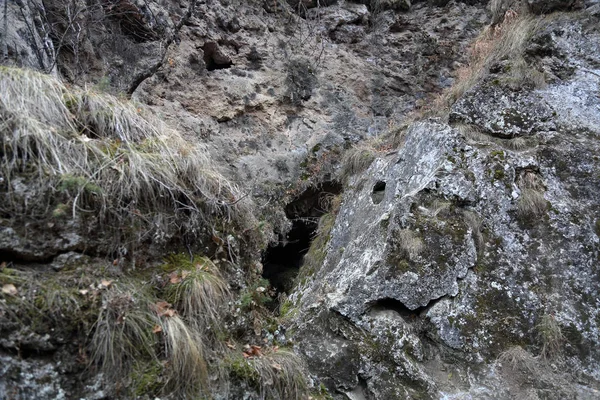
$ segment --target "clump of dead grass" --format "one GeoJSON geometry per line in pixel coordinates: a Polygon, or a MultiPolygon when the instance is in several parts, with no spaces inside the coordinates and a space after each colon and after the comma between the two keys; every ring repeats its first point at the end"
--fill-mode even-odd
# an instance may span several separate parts
{"type": "MultiPolygon", "coordinates": [[[[496,66],[503,62],[509,64],[504,68],[503,83],[510,87],[520,87],[526,84],[535,87],[541,87],[545,82],[544,75],[526,62],[524,58],[524,53],[526,45],[535,32],[543,25],[543,20],[529,15],[525,9],[517,11],[509,8],[502,12],[502,17],[498,24],[493,24],[489,26],[476,38],[468,49],[469,57],[467,64],[457,70],[455,84],[434,101],[430,113],[434,115],[446,115],[451,106],[468,91],[490,74],[491,67],[496,66]]],[[[497,5],[497,12],[503,8],[497,5]]]]}
{"type": "MultiPolygon", "coordinates": [[[[246,211],[240,191],[214,167],[207,150],[201,144],[188,142],[176,131],[168,127],[141,107],[109,95],[81,89],[67,87],[51,76],[24,69],[0,67],[0,150],[3,156],[0,162],[0,172],[8,185],[20,176],[26,175],[30,186],[37,188],[39,195],[51,198],[60,194],[68,198],[69,214],[95,214],[106,229],[114,228],[115,246],[152,238],[156,242],[166,242],[183,229],[189,234],[198,234],[218,217],[235,218],[246,211]]],[[[9,198],[0,208],[3,212],[19,215],[31,214],[31,205],[23,204],[12,191],[9,198]]]]}
{"type": "Polygon", "coordinates": [[[423,241],[415,232],[409,229],[402,229],[394,236],[395,242],[398,249],[399,256],[412,260],[422,253],[425,248],[423,241]]]}
{"type": "Polygon", "coordinates": [[[545,188],[541,179],[538,174],[532,171],[524,170],[519,176],[517,180],[517,184],[521,190],[521,194],[518,200],[517,207],[517,214],[520,219],[526,221],[532,221],[537,219],[546,214],[548,207],[548,202],[544,196],[545,188]]]}
{"type": "Polygon", "coordinates": [[[553,315],[546,314],[541,317],[539,324],[536,327],[539,339],[542,345],[541,352],[541,357],[545,360],[558,357],[561,353],[564,345],[565,339],[560,326],[553,315]]]}
{"type": "Polygon", "coordinates": [[[363,143],[354,146],[345,152],[342,160],[341,177],[342,181],[345,181],[351,177],[367,169],[376,158],[377,152],[373,146],[369,143],[363,143]]]}
{"type": "Polygon", "coordinates": [[[195,257],[191,259],[185,255],[171,255],[169,259],[170,280],[165,290],[165,296],[168,301],[173,303],[190,324],[197,326],[200,330],[217,329],[220,324],[223,305],[227,304],[230,294],[227,283],[223,278],[215,264],[209,259],[205,257],[195,257]]]}

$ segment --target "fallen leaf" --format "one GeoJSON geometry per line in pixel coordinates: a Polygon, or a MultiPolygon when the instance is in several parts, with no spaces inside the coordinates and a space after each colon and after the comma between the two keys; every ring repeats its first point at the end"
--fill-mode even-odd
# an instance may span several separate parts
{"type": "Polygon", "coordinates": [[[172,305],[171,304],[165,301],[160,301],[156,303],[155,302],[155,307],[156,311],[159,316],[172,317],[176,315],[176,310],[171,309],[172,305]]]}
{"type": "Polygon", "coordinates": [[[185,270],[181,272],[181,278],[184,279],[185,279],[190,275],[190,271],[186,270],[185,270]]]}
{"type": "Polygon", "coordinates": [[[245,348],[243,353],[245,358],[252,357],[259,357],[262,355],[261,350],[262,346],[251,345],[247,345],[243,347],[245,348]]]}
{"type": "Polygon", "coordinates": [[[231,349],[235,349],[236,347],[229,339],[226,343],[227,347],[229,347],[231,349]]]}
{"type": "Polygon", "coordinates": [[[4,284],[2,288],[2,293],[14,296],[16,296],[18,292],[16,288],[13,284],[4,284]]]}
{"type": "Polygon", "coordinates": [[[105,279],[101,280],[101,284],[102,286],[107,288],[111,286],[110,285],[114,282],[111,280],[103,280],[105,279]]]}
{"type": "Polygon", "coordinates": [[[88,294],[89,290],[85,289],[81,289],[80,291],[79,289],[79,293],[82,295],[84,295],[88,294]]]}
{"type": "Polygon", "coordinates": [[[169,274],[169,279],[170,283],[175,284],[177,284],[181,282],[181,278],[179,276],[178,272],[171,272],[173,273],[169,274]]]}
{"type": "Polygon", "coordinates": [[[159,325],[155,325],[152,330],[152,332],[156,334],[162,332],[162,327],[159,325]]]}
{"type": "Polygon", "coordinates": [[[283,369],[281,365],[275,362],[274,361],[271,365],[273,368],[279,371],[281,371],[283,369]]]}
{"type": "Polygon", "coordinates": [[[117,266],[119,263],[119,259],[114,259],[112,264],[114,265],[112,266],[117,266]]]}

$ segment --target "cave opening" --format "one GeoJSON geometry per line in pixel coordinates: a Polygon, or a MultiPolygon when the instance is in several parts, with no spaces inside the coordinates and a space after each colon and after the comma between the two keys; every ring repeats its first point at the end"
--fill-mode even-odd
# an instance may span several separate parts
{"type": "Polygon", "coordinates": [[[285,210],[286,216],[292,223],[291,229],[285,237],[281,237],[278,244],[267,248],[263,256],[263,277],[269,280],[278,293],[289,293],[300,270],[305,255],[308,251],[317,230],[320,217],[328,212],[328,205],[333,197],[341,192],[342,187],[340,183],[332,181],[323,183],[318,186],[309,188],[286,206],[285,210]]]}

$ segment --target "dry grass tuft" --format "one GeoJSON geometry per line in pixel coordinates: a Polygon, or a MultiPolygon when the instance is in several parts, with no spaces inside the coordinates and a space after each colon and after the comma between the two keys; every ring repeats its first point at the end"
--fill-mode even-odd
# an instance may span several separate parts
{"type": "Polygon", "coordinates": [[[138,288],[134,285],[115,285],[105,293],[102,306],[91,341],[92,361],[100,366],[102,371],[111,379],[120,380],[127,375],[134,361],[142,359],[153,360],[157,359],[156,348],[158,342],[157,337],[152,331],[154,326],[159,322],[157,315],[150,310],[151,299],[145,288],[138,288]]]}
{"type": "Polygon", "coordinates": [[[541,355],[544,360],[557,357],[561,354],[565,338],[562,333],[561,327],[553,316],[547,314],[542,316],[540,323],[535,327],[538,333],[538,337],[542,344],[541,355]]]}
{"type": "MultiPolygon", "coordinates": [[[[28,70],[0,67],[0,150],[3,156],[0,162],[0,172],[9,183],[20,175],[27,175],[31,186],[39,188],[39,195],[51,197],[59,193],[69,198],[69,210],[72,215],[94,213],[104,225],[123,235],[130,231],[129,236],[112,235],[116,238],[115,246],[151,238],[156,242],[167,241],[182,229],[188,232],[198,232],[217,217],[243,211],[242,202],[237,203],[242,197],[237,188],[220,174],[213,166],[207,150],[201,144],[191,144],[141,108],[106,94],[66,87],[53,77],[28,70]]],[[[24,215],[32,213],[28,205],[21,205],[10,192],[11,199],[0,206],[3,212],[24,215]]]]}
{"type": "Polygon", "coordinates": [[[505,61],[510,63],[507,69],[505,78],[507,82],[500,82],[512,87],[527,84],[536,87],[541,87],[545,82],[544,75],[526,63],[523,57],[525,47],[528,41],[543,22],[541,19],[532,17],[525,13],[519,14],[513,10],[503,13],[502,21],[498,24],[489,26],[474,41],[469,48],[469,63],[456,71],[456,83],[433,103],[433,112],[446,116],[451,106],[468,91],[488,76],[491,67],[505,61]]]}
{"type": "Polygon", "coordinates": [[[280,349],[276,349],[263,352],[260,356],[247,358],[235,357],[230,360],[228,367],[232,376],[245,382],[252,387],[256,388],[260,392],[261,398],[298,400],[307,398],[308,394],[308,386],[305,378],[306,372],[301,360],[298,356],[291,351],[280,349]]]}
{"type": "Polygon", "coordinates": [[[537,361],[534,356],[525,350],[520,346],[514,346],[500,354],[498,361],[504,366],[510,368],[513,372],[522,373],[530,375],[534,375],[538,373],[537,361]]]}
{"type": "Polygon", "coordinates": [[[532,171],[526,171],[521,172],[517,180],[517,184],[521,190],[521,195],[519,198],[517,205],[517,215],[523,220],[534,220],[546,214],[548,207],[548,202],[544,197],[545,188],[538,174],[532,171]]]}
{"type": "Polygon", "coordinates": [[[395,240],[400,253],[399,255],[403,257],[411,260],[418,256],[423,251],[425,247],[422,239],[414,232],[408,229],[403,229],[398,232],[395,236],[395,240]]]}
{"type": "Polygon", "coordinates": [[[353,147],[345,152],[342,160],[341,177],[342,181],[347,181],[350,177],[359,173],[367,169],[372,163],[375,160],[377,153],[373,146],[368,143],[362,143],[353,147]]]}
{"type": "Polygon", "coordinates": [[[484,246],[484,238],[482,232],[482,221],[480,217],[474,212],[470,211],[463,211],[464,219],[467,225],[471,230],[473,239],[475,243],[477,249],[478,255],[482,254],[484,246]]]}
{"type": "Polygon", "coordinates": [[[179,316],[175,315],[167,318],[161,318],[161,326],[164,333],[164,342],[166,354],[169,360],[168,371],[168,378],[166,386],[168,391],[177,393],[187,398],[195,398],[196,396],[208,394],[208,369],[204,357],[205,352],[203,348],[205,341],[197,331],[187,325],[179,316]]]}
{"type": "Polygon", "coordinates": [[[223,305],[227,304],[230,294],[228,286],[215,265],[210,259],[203,257],[196,257],[190,262],[180,262],[178,268],[171,273],[172,278],[165,291],[166,299],[175,305],[189,323],[196,326],[201,330],[216,329],[220,324],[223,305]]]}

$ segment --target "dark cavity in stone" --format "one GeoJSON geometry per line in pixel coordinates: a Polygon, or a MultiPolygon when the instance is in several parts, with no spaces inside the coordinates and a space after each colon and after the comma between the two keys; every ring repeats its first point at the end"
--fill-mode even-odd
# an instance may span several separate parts
{"type": "Polygon", "coordinates": [[[279,292],[289,292],[292,288],[293,284],[302,264],[304,256],[307,253],[318,227],[319,218],[328,211],[327,206],[329,199],[341,192],[342,186],[337,182],[325,182],[319,186],[309,188],[285,207],[286,217],[292,222],[292,227],[285,237],[281,238],[278,245],[268,247],[263,256],[263,277],[269,280],[272,286],[279,292]]]}
{"type": "Polygon", "coordinates": [[[386,182],[382,181],[377,181],[374,186],[373,188],[371,197],[374,204],[378,204],[381,203],[384,198],[386,186],[386,182]]]}

